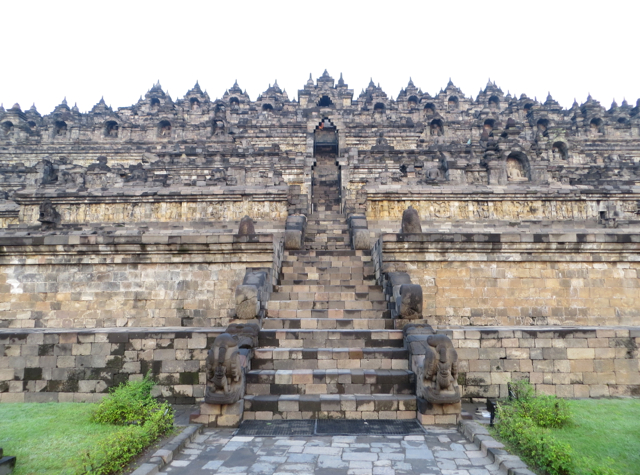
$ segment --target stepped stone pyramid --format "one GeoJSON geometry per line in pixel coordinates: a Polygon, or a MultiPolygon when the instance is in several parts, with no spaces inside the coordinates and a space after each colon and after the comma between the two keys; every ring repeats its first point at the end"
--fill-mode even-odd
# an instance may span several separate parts
{"type": "MultiPolygon", "coordinates": [[[[212,379],[209,351],[222,334],[228,345],[236,342],[247,371],[238,376],[238,364],[227,365],[248,418],[425,416],[421,385],[430,331],[449,337],[458,355],[457,379],[464,402],[508,396],[508,382],[526,377],[541,393],[567,397],[636,397],[640,392],[640,261],[640,100],[603,105],[594,97],[562,107],[550,94],[542,99],[506,92],[491,80],[472,97],[450,81],[439,90],[426,91],[410,80],[394,97],[373,80],[359,93],[326,71],[290,95],[275,82],[254,97],[236,82],[216,97],[197,83],[183,96],[172,96],[157,82],[133,104],[113,107],[102,99],[86,112],[64,100],[50,112],[0,102],[0,402],[100,401],[109,388],[151,373],[157,382],[156,395],[176,404],[192,404],[204,401],[212,379]],[[416,226],[403,226],[410,207],[416,226]]],[[[242,417],[237,407],[219,394],[229,407],[229,419],[242,417]]]]}
{"type": "Polygon", "coordinates": [[[393,320],[388,318],[387,304],[382,289],[376,282],[370,251],[352,250],[345,216],[340,212],[339,179],[335,156],[329,154],[318,157],[313,173],[313,212],[309,215],[304,250],[286,251],[278,284],[268,303],[268,316],[264,321],[250,371],[247,375],[247,394],[245,398],[244,419],[305,419],[314,418],[387,419],[416,418],[415,375],[408,369],[408,352],[403,346],[403,332],[393,328],[393,320]]]}

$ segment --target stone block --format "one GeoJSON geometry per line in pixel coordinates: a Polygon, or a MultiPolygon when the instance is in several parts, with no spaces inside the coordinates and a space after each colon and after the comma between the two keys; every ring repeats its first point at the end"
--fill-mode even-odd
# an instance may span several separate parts
{"type": "Polygon", "coordinates": [[[368,229],[354,229],[352,236],[352,245],[354,250],[367,250],[371,249],[370,236],[368,229]]]}
{"type": "Polygon", "coordinates": [[[566,348],[567,355],[567,359],[571,360],[578,359],[595,359],[595,350],[592,348],[566,348]]]}
{"type": "Polygon", "coordinates": [[[260,292],[258,287],[254,285],[239,285],[236,289],[235,295],[236,311],[236,317],[243,320],[248,320],[256,318],[260,309],[260,303],[259,296],[260,292]]]}
{"type": "Polygon", "coordinates": [[[399,317],[401,318],[408,319],[421,318],[422,316],[423,295],[421,286],[416,284],[404,284],[400,286],[399,295],[400,299],[396,298],[396,309],[399,317]]]}

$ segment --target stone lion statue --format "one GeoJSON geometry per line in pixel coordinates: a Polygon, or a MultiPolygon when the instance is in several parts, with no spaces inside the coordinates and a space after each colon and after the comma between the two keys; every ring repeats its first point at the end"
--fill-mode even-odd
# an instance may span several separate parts
{"type": "Polygon", "coordinates": [[[457,383],[458,367],[457,361],[458,357],[450,339],[445,335],[438,334],[429,336],[426,341],[427,342],[424,363],[420,371],[417,390],[418,396],[432,403],[441,404],[450,404],[460,402],[460,390],[457,383]]]}

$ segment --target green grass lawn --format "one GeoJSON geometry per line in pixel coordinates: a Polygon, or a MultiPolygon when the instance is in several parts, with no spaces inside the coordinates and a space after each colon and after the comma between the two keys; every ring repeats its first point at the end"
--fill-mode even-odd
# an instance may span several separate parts
{"type": "Polygon", "coordinates": [[[122,427],[104,424],[90,423],[90,415],[98,404],[68,403],[17,403],[15,404],[0,404],[0,445],[4,450],[5,455],[17,456],[15,475],[48,474],[72,474],[83,454],[95,446],[98,441],[117,431],[122,430],[122,427]]]}
{"type": "Polygon", "coordinates": [[[572,400],[568,402],[573,415],[573,423],[563,428],[552,430],[553,435],[560,441],[568,443],[573,449],[576,459],[584,457],[589,458],[622,474],[634,475],[640,473],[640,399],[593,399],[591,400],[572,400]]]}

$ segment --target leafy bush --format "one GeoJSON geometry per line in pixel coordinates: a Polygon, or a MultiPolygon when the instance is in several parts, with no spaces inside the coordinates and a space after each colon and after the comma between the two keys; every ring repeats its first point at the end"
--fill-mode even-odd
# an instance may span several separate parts
{"type": "Polygon", "coordinates": [[[536,396],[533,388],[528,381],[519,381],[511,384],[511,389],[515,398],[498,405],[497,411],[498,421],[496,428],[499,438],[508,445],[514,448],[527,463],[550,475],[619,475],[616,471],[594,460],[585,458],[575,459],[569,445],[554,438],[549,429],[563,427],[571,421],[571,414],[567,401],[553,396],[536,396]]]}
{"type": "Polygon", "coordinates": [[[524,415],[530,417],[536,426],[547,428],[558,428],[567,424],[571,419],[571,414],[567,403],[564,399],[560,399],[554,396],[540,396],[529,400],[518,401],[520,411],[524,415]]]}
{"type": "Polygon", "coordinates": [[[160,404],[150,395],[154,384],[147,375],[142,381],[126,383],[117,387],[100,405],[93,415],[93,421],[121,425],[127,424],[131,425],[103,440],[94,451],[87,453],[81,463],[81,468],[77,469],[77,474],[108,475],[116,473],[123,469],[131,460],[162,435],[168,432],[173,426],[173,412],[171,406],[165,402],[160,404]]]}
{"type": "Polygon", "coordinates": [[[566,401],[555,396],[536,396],[533,386],[526,380],[511,383],[511,389],[515,396],[515,400],[511,400],[510,404],[517,408],[520,415],[531,418],[535,425],[541,427],[558,428],[567,424],[571,419],[571,415],[569,407],[566,401]]]}
{"type": "Polygon", "coordinates": [[[157,403],[151,395],[151,390],[155,384],[148,375],[141,381],[131,381],[122,384],[111,390],[111,394],[103,400],[94,414],[92,419],[96,422],[120,425],[137,423],[142,425],[151,413],[149,413],[157,403]]]}
{"type": "Polygon", "coordinates": [[[561,443],[551,436],[546,429],[537,426],[530,417],[519,412],[519,408],[515,405],[498,405],[498,423],[496,427],[498,434],[502,440],[514,446],[528,463],[545,471],[551,475],[570,475],[574,473],[570,447],[566,444],[561,443]]]}

